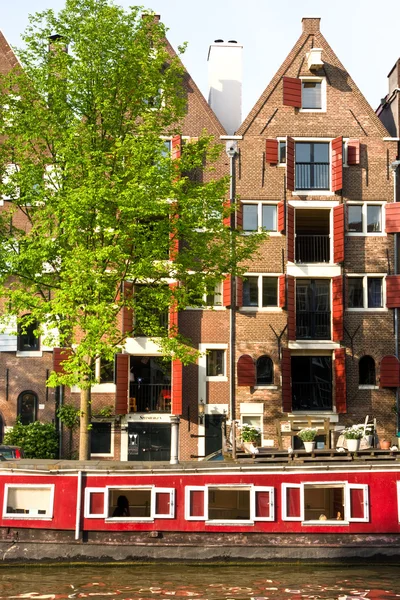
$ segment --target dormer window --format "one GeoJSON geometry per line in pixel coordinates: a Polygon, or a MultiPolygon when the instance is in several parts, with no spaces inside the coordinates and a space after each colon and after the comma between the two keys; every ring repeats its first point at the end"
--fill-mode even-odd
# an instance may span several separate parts
{"type": "Polygon", "coordinates": [[[321,81],[302,81],[302,109],[316,109],[320,110],[322,107],[322,102],[321,91],[322,85],[321,81]]]}

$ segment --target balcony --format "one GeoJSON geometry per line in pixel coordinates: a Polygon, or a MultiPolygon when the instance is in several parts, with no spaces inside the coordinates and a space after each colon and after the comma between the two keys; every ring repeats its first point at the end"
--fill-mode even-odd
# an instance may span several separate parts
{"type": "Polygon", "coordinates": [[[296,339],[310,339],[327,340],[331,339],[331,315],[330,311],[298,311],[296,314],[296,339]]]}
{"type": "Polygon", "coordinates": [[[295,263],[328,263],[330,259],[330,239],[329,235],[308,235],[296,234],[295,255],[295,263]]]}
{"type": "Polygon", "coordinates": [[[139,382],[137,383],[130,383],[130,403],[129,412],[139,412],[143,413],[154,412],[171,413],[171,385],[165,384],[152,384],[139,382]]]}
{"type": "Polygon", "coordinates": [[[306,162],[296,162],[295,171],[296,191],[307,190],[329,190],[330,180],[329,163],[323,162],[316,162],[312,163],[306,162]]]}
{"type": "Polygon", "coordinates": [[[292,382],[292,410],[296,411],[311,411],[332,410],[332,384],[328,382],[292,382]]]}

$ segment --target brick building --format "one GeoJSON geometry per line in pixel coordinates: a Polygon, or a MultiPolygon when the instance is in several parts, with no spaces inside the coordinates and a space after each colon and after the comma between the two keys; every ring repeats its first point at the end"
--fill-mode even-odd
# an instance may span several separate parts
{"type": "MultiPolygon", "coordinates": [[[[210,48],[210,108],[189,75],[185,79],[188,107],[181,135],[170,140],[172,154],[177,156],[185,139],[198,137],[204,129],[236,150],[231,157],[224,155],[217,166],[217,176],[232,173],[232,196],[239,200],[236,219],[247,236],[262,226],[270,232],[240,281],[227,279],[207,302],[209,308],[190,308],[170,317],[202,353],[196,365],[184,367],[173,361],[170,370],[160,367],[160,353],[154,341],[142,337],[128,338],[121,354],[117,355],[116,370],[98,363],[99,384],[92,388],[93,414],[108,406],[117,417],[104,417],[94,423],[92,455],[125,460],[169,460],[172,434],[178,433],[180,460],[205,456],[220,448],[223,423],[234,415],[237,421],[261,427],[264,446],[277,446],[276,420],[290,415],[329,419],[331,426],[363,422],[366,416],[376,417],[380,433],[395,434],[395,389],[399,382],[392,309],[397,309],[398,290],[394,256],[397,208],[394,204],[391,165],[398,157],[398,147],[321,34],[317,17],[302,20],[302,34],[244,122],[240,123],[241,47],[235,42],[216,41],[210,48]]],[[[61,359],[57,350],[42,347],[26,350],[5,332],[0,341],[0,404],[4,426],[12,425],[23,406],[31,410],[30,418],[53,419],[56,393],[44,387],[47,372],[61,359]]],[[[1,40],[0,69],[13,57],[5,41],[1,40]]],[[[77,390],[57,390],[62,401],[77,402],[77,390]]],[[[132,316],[123,313],[120,327],[130,329],[123,321],[132,316]]]]}

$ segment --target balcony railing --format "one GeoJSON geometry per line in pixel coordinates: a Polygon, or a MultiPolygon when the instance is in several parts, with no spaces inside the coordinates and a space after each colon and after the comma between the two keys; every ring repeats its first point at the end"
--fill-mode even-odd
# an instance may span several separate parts
{"type": "Polygon", "coordinates": [[[331,315],[330,311],[315,311],[311,312],[305,311],[296,311],[296,339],[313,339],[326,340],[331,339],[331,315]]]}
{"type": "Polygon", "coordinates": [[[332,384],[328,382],[301,382],[303,383],[292,382],[292,410],[305,410],[309,411],[328,410],[332,410],[332,384]]]}
{"type": "Polygon", "coordinates": [[[296,234],[295,261],[297,263],[328,263],[330,260],[330,240],[329,235],[310,235],[296,234]]]}
{"type": "Polygon", "coordinates": [[[130,383],[130,389],[129,412],[156,412],[171,413],[171,385],[165,384],[150,384],[140,382],[136,383],[130,383]]]}
{"type": "Polygon", "coordinates": [[[296,190],[329,190],[329,163],[308,163],[296,162],[295,171],[296,190]]]}

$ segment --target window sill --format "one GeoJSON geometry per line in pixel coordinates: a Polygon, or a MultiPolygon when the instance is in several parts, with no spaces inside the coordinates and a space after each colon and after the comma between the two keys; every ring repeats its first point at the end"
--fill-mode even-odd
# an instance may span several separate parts
{"type": "Polygon", "coordinates": [[[347,308],[346,311],[351,312],[369,312],[367,313],[375,312],[380,313],[384,312],[388,312],[389,309],[387,308],[381,307],[383,308],[347,308]]]}
{"type": "Polygon", "coordinates": [[[296,190],[292,192],[293,197],[294,196],[335,196],[335,192],[334,192],[330,190],[296,190]]]}
{"type": "Polygon", "coordinates": [[[376,385],[359,385],[358,388],[362,390],[363,389],[368,389],[372,390],[376,389],[380,389],[380,387],[376,385]]]}
{"type": "Polygon", "coordinates": [[[205,381],[208,382],[226,382],[228,381],[228,377],[224,376],[220,375],[222,376],[206,376],[205,381]]]}
{"type": "Polygon", "coordinates": [[[387,233],[383,232],[365,232],[367,233],[361,232],[346,232],[346,236],[351,237],[387,237],[387,233]]]}
{"type": "Polygon", "coordinates": [[[282,308],[278,307],[279,306],[263,307],[243,306],[239,308],[239,312],[282,312],[282,308]]]}
{"type": "Polygon", "coordinates": [[[301,113],[325,113],[327,112],[326,108],[300,108],[298,112],[301,113]]]}
{"type": "Polygon", "coordinates": [[[210,311],[225,311],[227,307],[219,305],[215,305],[215,306],[194,307],[187,307],[183,310],[187,311],[191,310],[196,311],[203,311],[201,310],[210,311]]]}
{"type": "Polygon", "coordinates": [[[254,386],[254,390],[258,390],[269,389],[275,390],[278,389],[278,386],[272,384],[270,385],[258,385],[254,386]]]}
{"type": "Polygon", "coordinates": [[[91,458],[112,458],[113,456],[113,454],[109,453],[91,453],[91,458]]]}
{"type": "Polygon", "coordinates": [[[52,517],[46,516],[33,516],[28,514],[8,515],[3,515],[4,520],[5,519],[16,520],[29,520],[52,521],[52,517]]]}
{"type": "Polygon", "coordinates": [[[303,526],[323,526],[321,527],[330,526],[349,526],[349,522],[348,521],[326,520],[312,520],[310,521],[304,521],[300,524],[303,526]]]}
{"type": "Polygon", "coordinates": [[[138,523],[154,523],[154,518],[150,517],[151,518],[136,518],[122,517],[124,518],[118,517],[108,517],[110,518],[105,518],[105,522],[108,523],[133,523],[131,522],[138,523]]]}
{"type": "Polygon", "coordinates": [[[16,353],[16,357],[41,357],[43,356],[43,352],[41,351],[17,351],[16,353]]]}
{"type": "Polygon", "coordinates": [[[239,526],[254,526],[254,521],[250,521],[224,520],[207,521],[205,523],[206,525],[217,526],[230,526],[234,525],[239,526]]]}

